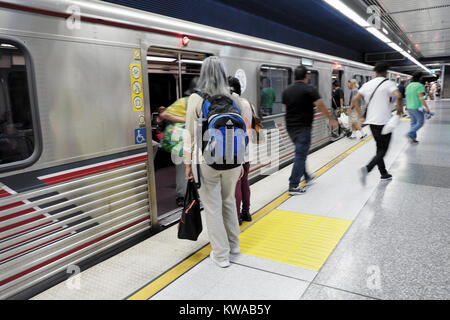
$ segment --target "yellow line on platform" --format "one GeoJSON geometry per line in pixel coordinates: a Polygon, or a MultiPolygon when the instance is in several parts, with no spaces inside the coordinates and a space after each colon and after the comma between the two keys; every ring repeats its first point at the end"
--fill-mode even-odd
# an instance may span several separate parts
{"type": "MultiPolygon", "coordinates": [[[[169,270],[129,297],[128,300],[145,300],[149,299],[156,294],[208,257],[211,251],[211,247],[209,243],[208,245],[196,252],[192,255],[169,270]]],[[[241,232],[242,232],[252,226],[261,219],[271,213],[283,203],[291,197],[287,191],[251,216],[253,221],[249,222],[244,222],[240,228],[241,232]]],[[[323,167],[314,173],[315,179],[322,175],[373,138],[373,136],[370,136],[359,143],[328,163],[323,167]]],[[[316,269],[318,264],[316,263],[311,266],[316,269]]],[[[303,187],[305,183],[303,182],[299,185],[303,187]]],[[[331,252],[326,255],[325,260],[331,252]]]]}

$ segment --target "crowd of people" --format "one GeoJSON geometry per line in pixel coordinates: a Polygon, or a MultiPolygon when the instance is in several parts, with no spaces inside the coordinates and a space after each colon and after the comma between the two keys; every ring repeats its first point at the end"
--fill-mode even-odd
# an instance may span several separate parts
{"type": "MultiPolygon", "coordinates": [[[[241,88],[239,80],[233,77],[228,77],[220,58],[213,56],[204,60],[199,78],[195,78],[185,96],[166,109],[161,110],[160,118],[172,124],[181,124],[183,129],[183,145],[182,152],[176,152],[176,157],[182,160],[177,162],[177,198],[182,198],[187,181],[198,181],[200,198],[204,208],[204,214],[212,250],[210,257],[213,262],[222,268],[230,265],[230,255],[240,254],[239,234],[241,221],[251,221],[250,206],[250,188],[248,180],[250,160],[246,151],[244,158],[236,157],[237,147],[231,150],[233,165],[217,161],[218,153],[220,159],[228,155],[226,131],[233,128],[244,131],[249,140],[255,141],[254,127],[258,116],[251,102],[241,96],[241,88]],[[205,155],[205,134],[211,128],[219,133],[223,129],[224,137],[219,139],[208,134],[206,147],[215,148],[214,162],[205,155]],[[209,128],[205,132],[205,124],[209,128]]],[[[362,128],[363,123],[369,126],[376,143],[376,153],[366,166],[360,169],[361,184],[365,185],[367,176],[377,165],[382,180],[392,179],[392,175],[387,171],[384,158],[389,148],[392,132],[384,132],[392,116],[391,99],[395,97],[397,108],[397,115],[402,116],[404,99],[411,119],[411,128],[407,135],[412,144],[417,144],[417,132],[423,125],[424,114],[432,113],[426,102],[426,88],[420,81],[422,76],[420,72],[415,73],[410,84],[404,88],[387,79],[388,63],[378,63],[375,67],[376,77],[359,88],[357,81],[353,79],[348,82],[350,93],[350,103],[346,112],[352,132],[351,139],[367,137],[362,128]],[[365,103],[364,114],[362,111],[363,99],[365,103]]],[[[295,147],[295,157],[288,185],[288,193],[293,196],[305,193],[314,176],[306,171],[306,162],[310,147],[315,107],[328,119],[332,131],[339,130],[338,118],[345,112],[343,93],[337,82],[333,82],[333,92],[332,113],[329,112],[317,89],[309,84],[309,70],[301,64],[295,70],[295,82],[285,89],[282,95],[282,102],[286,111],[285,119],[287,131],[295,147]],[[306,183],[305,187],[300,187],[300,182],[303,177],[306,183]]],[[[242,145],[248,150],[247,139],[242,140],[242,145]]],[[[239,144],[239,139],[234,138],[234,144],[239,144]]]]}

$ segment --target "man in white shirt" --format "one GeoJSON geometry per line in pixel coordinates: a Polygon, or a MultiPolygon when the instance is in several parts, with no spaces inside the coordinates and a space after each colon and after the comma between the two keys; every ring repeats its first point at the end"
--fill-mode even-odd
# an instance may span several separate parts
{"type": "Polygon", "coordinates": [[[383,126],[387,124],[391,117],[390,97],[396,96],[397,108],[397,114],[400,115],[404,112],[401,102],[401,94],[394,82],[387,79],[387,72],[390,66],[387,63],[381,62],[375,65],[374,69],[377,77],[366,83],[359,89],[358,93],[352,100],[352,108],[355,107],[359,112],[359,101],[364,98],[367,103],[366,108],[366,114],[365,123],[370,125],[370,128],[376,142],[377,151],[375,156],[366,167],[361,168],[361,182],[365,186],[367,174],[377,165],[380,172],[382,180],[388,180],[392,179],[392,175],[387,172],[383,158],[386,154],[388,150],[392,134],[382,135],[383,126]]]}

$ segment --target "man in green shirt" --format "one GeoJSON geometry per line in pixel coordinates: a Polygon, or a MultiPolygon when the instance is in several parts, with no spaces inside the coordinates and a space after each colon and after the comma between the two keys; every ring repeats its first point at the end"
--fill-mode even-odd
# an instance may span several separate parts
{"type": "Polygon", "coordinates": [[[426,92],[425,87],[420,81],[422,75],[422,71],[416,71],[413,75],[412,82],[407,86],[406,91],[407,109],[411,119],[411,126],[410,130],[407,135],[408,139],[410,140],[411,144],[418,144],[417,137],[417,132],[424,124],[424,113],[419,110],[423,105],[427,113],[430,113],[430,109],[429,109],[425,100],[426,98],[426,92]]]}
{"type": "Polygon", "coordinates": [[[272,108],[274,103],[276,99],[276,93],[274,89],[272,87],[268,86],[268,87],[264,86],[264,87],[261,91],[261,102],[262,112],[264,116],[268,116],[273,114],[272,108]]]}

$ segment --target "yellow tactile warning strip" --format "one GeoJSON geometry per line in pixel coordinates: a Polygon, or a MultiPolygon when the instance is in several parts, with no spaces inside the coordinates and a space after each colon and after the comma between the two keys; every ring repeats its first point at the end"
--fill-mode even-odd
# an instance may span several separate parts
{"type": "Polygon", "coordinates": [[[240,237],[241,243],[241,252],[245,254],[255,256],[261,258],[316,271],[320,269],[327,259],[352,222],[351,220],[346,220],[278,210],[275,210],[262,219],[256,224],[242,233],[240,237]]]}
{"type": "MultiPolygon", "coordinates": [[[[130,295],[127,299],[130,300],[145,300],[149,299],[192,268],[209,256],[211,250],[211,246],[207,245],[157,278],[153,280],[148,284],[136,292],[130,295]]],[[[270,214],[284,202],[290,198],[291,196],[286,192],[263,208],[256,213],[252,215],[252,222],[244,222],[241,227],[241,232],[253,226],[253,225],[264,217],[270,214]]],[[[342,154],[314,173],[314,176],[317,178],[322,175],[353,152],[361,147],[374,137],[370,136],[342,154]]],[[[299,185],[304,186],[304,181],[299,185]]],[[[325,259],[328,257],[328,254],[325,259]]]]}

